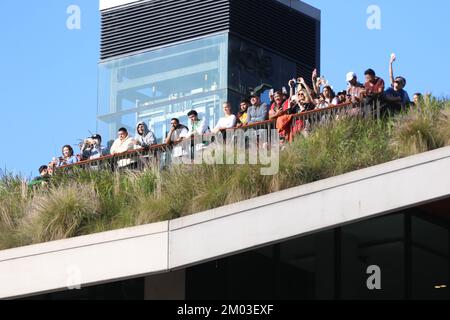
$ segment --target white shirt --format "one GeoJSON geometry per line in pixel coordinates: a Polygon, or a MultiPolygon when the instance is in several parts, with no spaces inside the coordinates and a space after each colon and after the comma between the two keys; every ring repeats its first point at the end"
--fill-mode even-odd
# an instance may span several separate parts
{"type": "MultiPolygon", "coordinates": [[[[111,155],[120,154],[134,149],[134,140],[129,135],[123,142],[119,139],[115,140],[114,144],[112,146],[110,151],[111,155]]],[[[125,167],[135,162],[130,159],[122,159],[117,162],[118,167],[121,168],[125,167]]]]}
{"type": "Polygon", "coordinates": [[[124,141],[119,140],[121,139],[116,139],[111,148],[110,152],[112,155],[117,154],[124,153],[128,151],[133,150],[134,146],[134,141],[131,137],[127,137],[124,141]]]}
{"type": "Polygon", "coordinates": [[[231,116],[224,117],[219,120],[214,130],[216,132],[217,132],[223,129],[228,129],[236,127],[237,119],[235,115],[229,115],[231,116]]]}

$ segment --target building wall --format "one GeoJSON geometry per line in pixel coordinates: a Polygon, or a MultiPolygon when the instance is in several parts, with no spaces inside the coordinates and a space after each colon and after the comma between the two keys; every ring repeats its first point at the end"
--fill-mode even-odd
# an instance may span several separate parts
{"type": "MultiPolygon", "coordinates": [[[[192,267],[186,270],[186,299],[191,300],[209,300],[213,299],[242,300],[260,299],[307,300],[357,300],[450,299],[450,241],[450,218],[443,219],[436,216],[436,211],[428,210],[429,206],[413,208],[386,216],[352,224],[339,228],[309,235],[192,267]],[[367,270],[372,266],[377,266],[380,270],[380,289],[371,290],[366,283],[373,274],[367,270]]],[[[450,212],[450,199],[438,202],[445,211],[450,212]]]]}
{"type": "Polygon", "coordinates": [[[396,212],[392,214],[351,224],[341,227],[283,241],[274,244],[171,272],[91,287],[83,289],[33,297],[31,299],[110,299],[163,300],[359,300],[386,300],[427,299],[450,300],[450,218],[444,214],[450,211],[450,198],[396,212]],[[380,289],[373,290],[366,285],[373,273],[367,271],[372,265],[379,268],[380,289]]]}
{"type": "Polygon", "coordinates": [[[99,0],[99,9],[101,10],[105,10],[117,7],[132,4],[141,1],[146,1],[144,0],[99,0]]]}

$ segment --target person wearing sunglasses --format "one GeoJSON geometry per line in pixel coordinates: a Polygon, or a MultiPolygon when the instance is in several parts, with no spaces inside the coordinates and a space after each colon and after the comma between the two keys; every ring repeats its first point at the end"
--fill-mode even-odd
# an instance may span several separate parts
{"type": "Polygon", "coordinates": [[[407,83],[405,78],[400,76],[394,78],[393,64],[396,60],[396,55],[392,54],[390,59],[389,70],[391,82],[391,87],[384,92],[384,96],[386,104],[384,108],[383,114],[386,115],[386,113],[391,113],[393,114],[398,113],[406,109],[404,108],[410,104],[410,99],[408,93],[404,89],[407,83]]]}

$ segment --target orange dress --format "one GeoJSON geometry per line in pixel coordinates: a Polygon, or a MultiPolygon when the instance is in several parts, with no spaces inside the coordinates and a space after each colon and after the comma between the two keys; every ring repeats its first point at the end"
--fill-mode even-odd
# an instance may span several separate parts
{"type": "MultiPolygon", "coordinates": [[[[292,130],[292,122],[293,116],[291,115],[283,115],[279,117],[278,116],[276,123],[276,127],[280,136],[284,138],[288,141],[292,141],[291,128],[292,130]]],[[[289,102],[287,99],[282,105],[282,110],[286,112],[289,108],[289,102]]],[[[278,107],[277,107],[274,102],[271,107],[271,111],[276,112],[278,111],[278,107]]]]}

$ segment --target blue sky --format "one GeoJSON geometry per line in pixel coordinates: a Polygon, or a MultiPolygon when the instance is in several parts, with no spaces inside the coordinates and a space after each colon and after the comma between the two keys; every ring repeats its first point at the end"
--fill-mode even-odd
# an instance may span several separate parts
{"type": "MultiPolygon", "coordinates": [[[[32,1],[0,0],[0,39],[2,44],[0,67],[3,75],[0,79],[1,107],[0,124],[5,134],[0,153],[0,168],[29,176],[37,174],[37,168],[59,154],[61,146],[68,144],[74,145],[96,128],[97,82],[97,65],[99,57],[99,34],[100,24],[97,0],[46,0],[32,1]],[[81,7],[81,30],[68,30],[65,23],[69,16],[65,10],[72,4],[81,7]]],[[[370,66],[386,80],[388,73],[388,61],[391,51],[397,54],[396,74],[405,76],[408,80],[407,89],[411,94],[416,91],[431,92],[439,96],[450,96],[450,59],[450,43],[448,39],[450,20],[447,16],[450,8],[450,2],[443,0],[432,0],[425,2],[400,0],[396,1],[380,0],[309,0],[305,2],[322,9],[322,72],[337,90],[345,88],[345,74],[349,71],[355,71],[362,77],[362,72],[370,66]],[[381,10],[381,30],[368,30],[366,23],[369,16],[366,12],[369,5],[377,5],[381,10]]]]}

